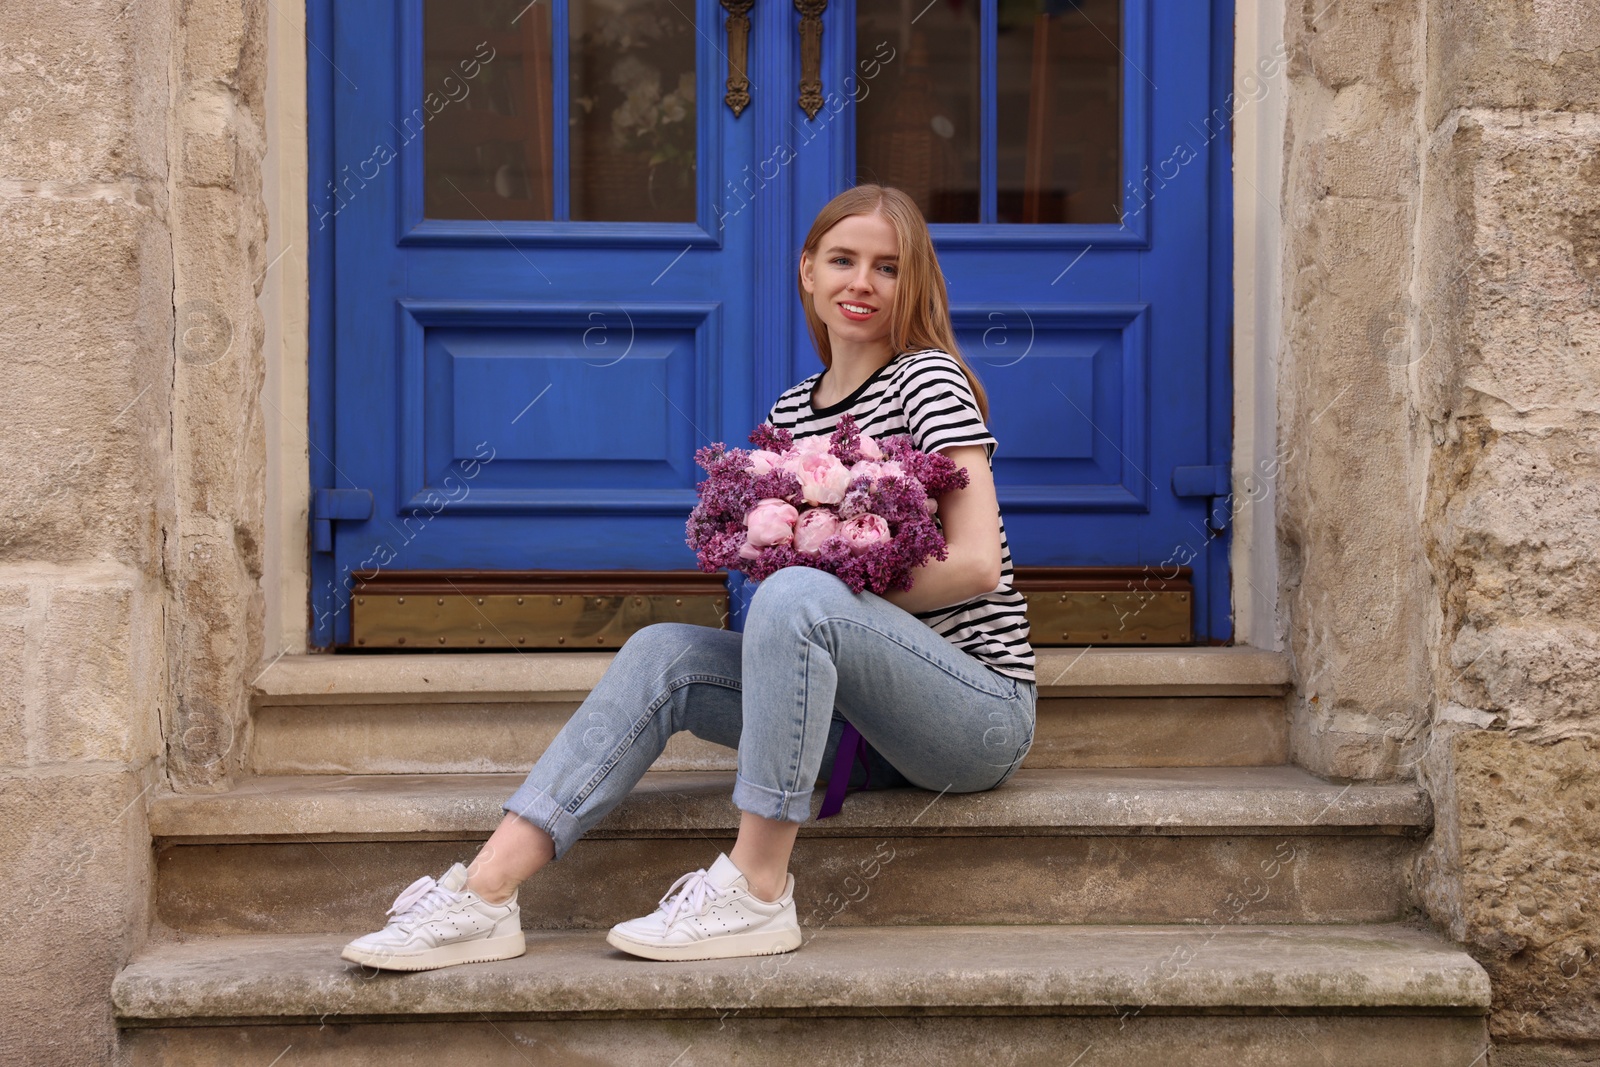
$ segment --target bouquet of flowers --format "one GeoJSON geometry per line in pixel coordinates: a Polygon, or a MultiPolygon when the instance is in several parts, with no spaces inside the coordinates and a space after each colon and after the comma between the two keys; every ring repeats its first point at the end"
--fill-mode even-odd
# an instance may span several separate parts
{"type": "Polygon", "coordinates": [[[830,439],[811,437],[795,446],[791,432],[764,423],[748,436],[756,450],[728,449],[720,442],[696,450],[695,460],[709,475],[697,487],[701,497],[687,522],[687,544],[697,552],[699,570],[708,573],[725,566],[758,581],[784,567],[802,565],[824,570],[842,579],[855,592],[911,589],[912,571],[931,557],[944,560],[949,552],[935,516],[937,495],[968,485],[968,473],[945,456],[916,451],[908,434],[877,440],[860,433],[851,415],[843,415],[830,439]]]}

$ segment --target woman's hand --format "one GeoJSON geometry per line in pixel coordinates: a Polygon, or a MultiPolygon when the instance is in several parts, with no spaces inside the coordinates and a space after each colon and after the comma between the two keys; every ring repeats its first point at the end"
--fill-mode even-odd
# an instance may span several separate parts
{"type": "Polygon", "coordinates": [[[1002,562],[998,502],[991,472],[983,445],[962,445],[940,450],[969,474],[967,487],[951,491],[938,498],[938,514],[949,551],[946,560],[931,559],[912,571],[913,587],[909,590],[891,590],[881,596],[910,613],[921,612],[963,603],[995,589],[1000,583],[1002,562]]]}

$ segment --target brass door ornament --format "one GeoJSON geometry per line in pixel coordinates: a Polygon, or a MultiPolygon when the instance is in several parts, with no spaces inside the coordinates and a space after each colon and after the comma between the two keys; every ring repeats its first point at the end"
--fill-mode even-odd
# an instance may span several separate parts
{"type": "Polygon", "coordinates": [[[802,68],[799,103],[809,119],[814,119],[823,102],[820,72],[822,24],[821,17],[827,6],[826,0],[795,0],[795,6],[801,15],[800,23],[802,68]]]}
{"type": "Polygon", "coordinates": [[[750,21],[748,15],[755,0],[721,0],[721,4],[727,13],[725,23],[728,51],[728,73],[726,84],[725,102],[736,117],[751,101],[749,90],[750,83],[746,75],[750,21]]]}

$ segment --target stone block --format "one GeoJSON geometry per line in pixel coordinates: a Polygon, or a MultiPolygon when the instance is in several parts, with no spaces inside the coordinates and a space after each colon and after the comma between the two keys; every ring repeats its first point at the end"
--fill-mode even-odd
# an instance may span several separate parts
{"type": "MultiPolygon", "coordinates": [[[[1581,627],[1600,619],[1600,571],[1593,566],[1595,552],[1594,531],[1600,528],[1600,457],[1593,448],[1593,436],[1569,430],[1552,429],[1540,432],[1484,432],[1450,499],[1440,545],[1459,571],[1452,589],[1452,607],[1464,623],[1475,626],[1576,624],[1581,627]]],[[[1600,709],[1600,701],[1584,701],[1588,709],[1600,709]]]]}
{"type": "Polygon", "coordinates": [[[1417,183],[1418,148],[1415,142],[1414,117],[1409,107],[1400,107],[1378,87],[1359,81],[1334,92],[1317,115],[1317,129],[1299,149],[1299,163],[1293,180],[1310,188],[1316,195],[1398,201],[1414,196],[1417,183]]]}
{"type": "Polygon", "coordinates": [[[0,1002],[7,1006],[0,1020],[0,1045],[9,1064],[100,1064],[110,1062],[115,1036],[109,992],[114,977],[144,927],[150,863],[139,780],[135,774],[63,774],[0,777],[0,868],[6,871],[11,919],[18,936],[7,937],[6,966],[0,973],[0,1002]]]}
{"type": "Polygon", "coordinates": [[[1460,732],[1438,753],[1440,825],[1452,828],[1432,843],[1420,866],[1420,879],[1427,906],[1469,949],[1490,974],[1495,997],[1490,1028],[1497,1040],[1600,1040],[1600,909],[1593,904],[1600,882],[1600,747],[1591,739],[1571,739],[1552,744],[1530,743],[1493,730],[1460,732]]]}
{"type": "Polygon", "coordinates": [[[1427,66],[1436,83],[1430,87],[1427,118],[1430,128],[1454,107],[1479,107],[1511,110],[1532,108],[1580,111],[1600,106],[1600,67],[1594,60],[1600,45],[1600,23],[1589,0],[1538,0],[1532,3],[1497,0],[1465,3],[1452,0],[1430,0],[1426,5],[1428,51],[1427,66]]]}
{"type": "Polygon", "coordinates": [[[69,16],[60,5],[49,0],[9,0],[0,10],[0,157],[0,175],[27,180],[75,183],[114,181],[131,175],[158,178],[164,173],[166,59],[157,45],[171,26],[162,5],[91,0],[71,5],[69,16]]]}
{"type": "Polygon", "coordinates": [[[1439,348],[1438,357],[1455,362],[1455,413],[1489,415],[1496,429],[1563,424],[1563,414],[1600,414],[1600,375],[1594,372],[1593,352],[1600,347],[1600,156],[1593,148],[1600,139],[1600,116],[1535,112],[1507,115],[1469,111],[1459,116],[1432,156],[1450,201],[1443,209],[1466,214],[1470,223],[1433,271],[1427,288],[1453,297],[1432,314],[1455,320],[1458,348],[1439,348]]]}
{"type": "Polygon", "coordinates": [[[1281,467],[1278,521],[1286,608],[1297,623],[1288,630],[1298,689],[1292,704],[1291,750],[1294,760],[1319,774],[1346,778],[1392,778],[1401,775],[1400,753],[1383,738],[1409,732],[1428,707],[1430,685],[1426,641],[1430,589],[1415,517],[1412,453],[1405,382],[1396,378],[1384,342],[1411,279],[1415,196],[1393,189],[1380,197],[1328,195],[1327,182],[1337,179],[1353,191],[1366,191],[1378,172],[1333,174],[1329,160],[1349,155],[1357,138],[1380,135],[1389,103],[1360,88],[1359,79],[1339,92],[1354,99],[1344,116],[1329,100],[1301,105],[1292,116],[1287,219],[1294,232],[1288,252],[1294,271],[1287,284],[1287,353],[1279,379],[1281,422],[1296,448],[1281,467]]]}
{"type": "Polygon", "coordinates": [[[29,690],[28,668],[31,658],[28,647],[26,622],[0,613],[0,767],[19,767],[27,762],[27,735],[26,696],[29,690]]]}
{"type": "Polygon", "coordinates": [[[183,18],[184,34],[179,52],[181,76],[186,83],[223,85],[235,91],[243,105],[261,115],[264,103],[266,26],[270,5],[263,0],[185,0],[183,18]]]}
{"type": "Polygon", "coordinates": [[[1600,1041],[1562,1042],[1537,1041],[1533,1042],[1495,1042],[1491,1062],[1493,1067],[1600,1067],[1600,1041]]]}
{"type": "Polygon", "coordinates": [[[1380,0],[1360,5],[1313,3],[1291,6],[1287,29],[1292,48],[1291,74],[1298,78],[1312,78],[1334,90],[1356,83],[1372,86],[1387,94],[1416,93],[1423,79],[1416,48],[1418,5],[1401,0],[1380,0]]]}
{"type": "Polygon", "coordinates": [[[183,154],[187,181],[195,185],[228,186],[231,182],[234,171],[235,140],[230,131],[216,132],[186,131],[183,140],[183,154]]]}
{"type": "Polygon", "coordinates": [[[153,746],[148,738],[156,712],[154,686],[135,672],[137,664],[158,662],[161,656],[135,650],[135,642],[154,632],[148,620],[134,617],[139,601],[128,584],[59,585],[50,588],[35,647],[38,656],[37,687],[33,694],[37,707],[29,750],[36,761],[48,763],[75,761],[134,762],[153,746]]]}
{"type": "Polygon", "coordinates": [[[170,377],[170,286],[169,257],[163,227],[145,206],[126,200],[27,198],[0,199],[0,237],[10,268],[0,276],[0,352],[0,395],[28,398],[26,403],[11,405],[0,429],[0,450],[8,459],[0,470],[0,492],[29,506],[6,509],[0,520],[0,559],[66,561],[102,555],[142,568],[155,568],[160,537],[151,506],[163,468],[168,418],[164,413],[170,377]]]}

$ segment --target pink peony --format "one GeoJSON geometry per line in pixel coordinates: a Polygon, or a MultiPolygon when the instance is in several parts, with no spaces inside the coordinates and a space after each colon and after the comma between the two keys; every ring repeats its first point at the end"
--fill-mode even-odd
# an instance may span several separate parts
{"type": "Polygon", "coordinates": [[[794,532],[794,547],[799,553],[816,554],[827,539],[838,533],[841,524],[836,514],[828,508],[819,507],[806,510],[800,517],[794,532]]]}
{"type": "Polygon", "coordinates": [[[924,506],[928,514],[931,516],[937,513],[937,501],[931,497],[927,497],[924,502],[924,506]]]}
{"type": "Polygon", "coordinates": [[[783,457],[777,453],[766,450],[757,450],[750,453],[747,464],[747,470],[753,475],[759,477],[768,473],[773,469],[780,466],[783,457]]]}
{"type": "Polygon", "coordinates": [[[868,460],[861,460],[851,467],[852,478],[864,476],[875,482],[884,475],[883,469],[880,463],[868,460]]]}
{"type": "Polygon", "coordinates": [[[792,540],[798,512],[794,506],[780,499],[769,498],[759,501],[744,518],[747,529],[746,543],[740,550],[740,555],[747,559],[759,558],[759,549],[767,546],[788,543],[792,540]]]}
{"type": "Polygon", "coordinates": [[[850,470],[834,456],[824,452],[803,456],[798,474],[804,499],[809,505],[836,504],[842,501],[851,479],[850,470]]]}
{"type": "Polygon", "coordinates": [[[856,517],[845,523],[839,531],[839,535],[848,546],[853,554],[859,555],[874,545],[889,539],[890,533],[887,521],[877,514],[867,513],[856,517]]]}
{"type": "Polygon", "coordinates": [[[865,460],[880,461],[885,457],[881,448],[873,438],[862,433],[859,437],[859,447],[865,460]]]}
{"type": "Polygon", "coordinates": [[[825,436],[819,435],[806,438],[796,443],[794,449],[803,455],[814,455],[828,452],[830,447],[830,439],[825,436]]]}
{"type": "Polygon", "coordinates": [[[892,476],[897,477],[904,477],[906,473],[902,465],[898,460],[891,459],[885,461],[878,465],[881,472],[879,476],[884,477],[892,476]]]}

